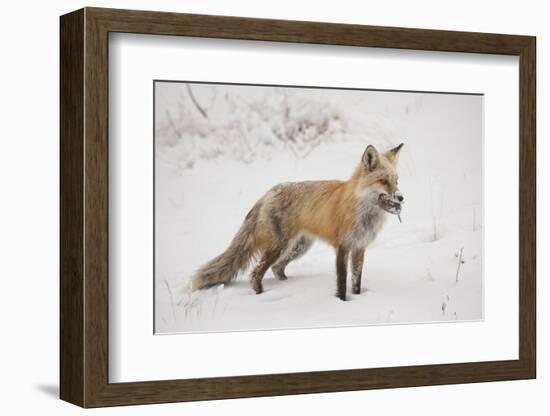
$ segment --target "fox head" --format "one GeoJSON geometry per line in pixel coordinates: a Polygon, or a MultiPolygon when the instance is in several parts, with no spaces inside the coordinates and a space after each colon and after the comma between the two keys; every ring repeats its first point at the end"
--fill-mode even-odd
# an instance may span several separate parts
{"type": "Polygon", "coordinates": [[[384,153],[380,153],[374,146],[368,145],[362,156],[361,162],[355,173],[354,178],[356,180],[355,189],[357,195],[364,195],[368,194],[378,198],[382,194],[387,194],[392,196],[400,202],[404,202],[404,198],[399,190],[398,185],[398,175],[396,169],[400,152],[404,144],[402,143],[384,153]]]}

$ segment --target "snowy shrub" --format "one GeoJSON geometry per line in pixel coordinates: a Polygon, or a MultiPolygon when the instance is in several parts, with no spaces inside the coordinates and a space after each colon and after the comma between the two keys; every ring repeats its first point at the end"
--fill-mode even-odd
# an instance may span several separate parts
{"type": "Polygon", "coordinates": [[[204,85],[185,85],[185,89],[181,88],[172,105],[157,109],[156,120],[157,157],[163,158],[170,154],[170,163],[176,163],[182,168],[192,167],[197,160],[207,160],[225,156],[244,162],[250,162],[260,158],[268,159],[277,151],[288,150],[298,158],[304,158],[323,142],[341,140],[345,135],[350,134],[345,112],[311,90],[298,90],[274,88],[236,90],[235,88],[204,85]]]}

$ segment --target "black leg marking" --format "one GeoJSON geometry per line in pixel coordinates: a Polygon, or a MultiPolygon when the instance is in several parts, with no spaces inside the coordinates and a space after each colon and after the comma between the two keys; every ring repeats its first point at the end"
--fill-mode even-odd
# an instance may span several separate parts
{"type": "Polygon", "coordinates": [[[352,257],[352,294],[360,294],[361,290],[361,281],[362,273],[364,258],[364,249],[353,250],[352,257]]]}
{"type": "Polygon", "coordinates": [[[348,251],[345,247],[339,246],[337,252],[336,266],[337,276],[337,297],[344,301],[346,300],[347,282],[347,275],[348,251]]]}

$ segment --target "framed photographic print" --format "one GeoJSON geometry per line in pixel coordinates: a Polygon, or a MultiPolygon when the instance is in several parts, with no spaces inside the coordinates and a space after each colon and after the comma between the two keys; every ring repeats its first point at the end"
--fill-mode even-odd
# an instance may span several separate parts
{"type": "Polygon", "coordinates": [[[61,16],[61,398],[84,407],[91,407],[522,379],[536,377],[535,291],[536,206],[535,147],[535,37],[89,8],[61,16]]]}

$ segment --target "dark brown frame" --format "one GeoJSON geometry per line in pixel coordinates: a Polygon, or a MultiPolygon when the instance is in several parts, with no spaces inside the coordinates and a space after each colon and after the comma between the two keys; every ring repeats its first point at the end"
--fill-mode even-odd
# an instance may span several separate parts
{"type": "Polygon", "coordinates": [[[60,395],[63,400],[85,407],[89,407],[343,391],[368,389],[525,379],[536,378],[536,140],[536,92],[535,88],[536,38],[524,36],[429,30],[170,13],[90,8],[85,8],[60,17],[60,56],[61,78],[60,100],[61,168],[60,263],[60,395]],[[519,324],[519,359],[515,360],[298,373],[123,383],[108,383],[108,65],[108,36],[109,32],[116,32],[356,46],[511,55],[519,56],[520,75],[519,130],[520,183],[519,324]]]}

